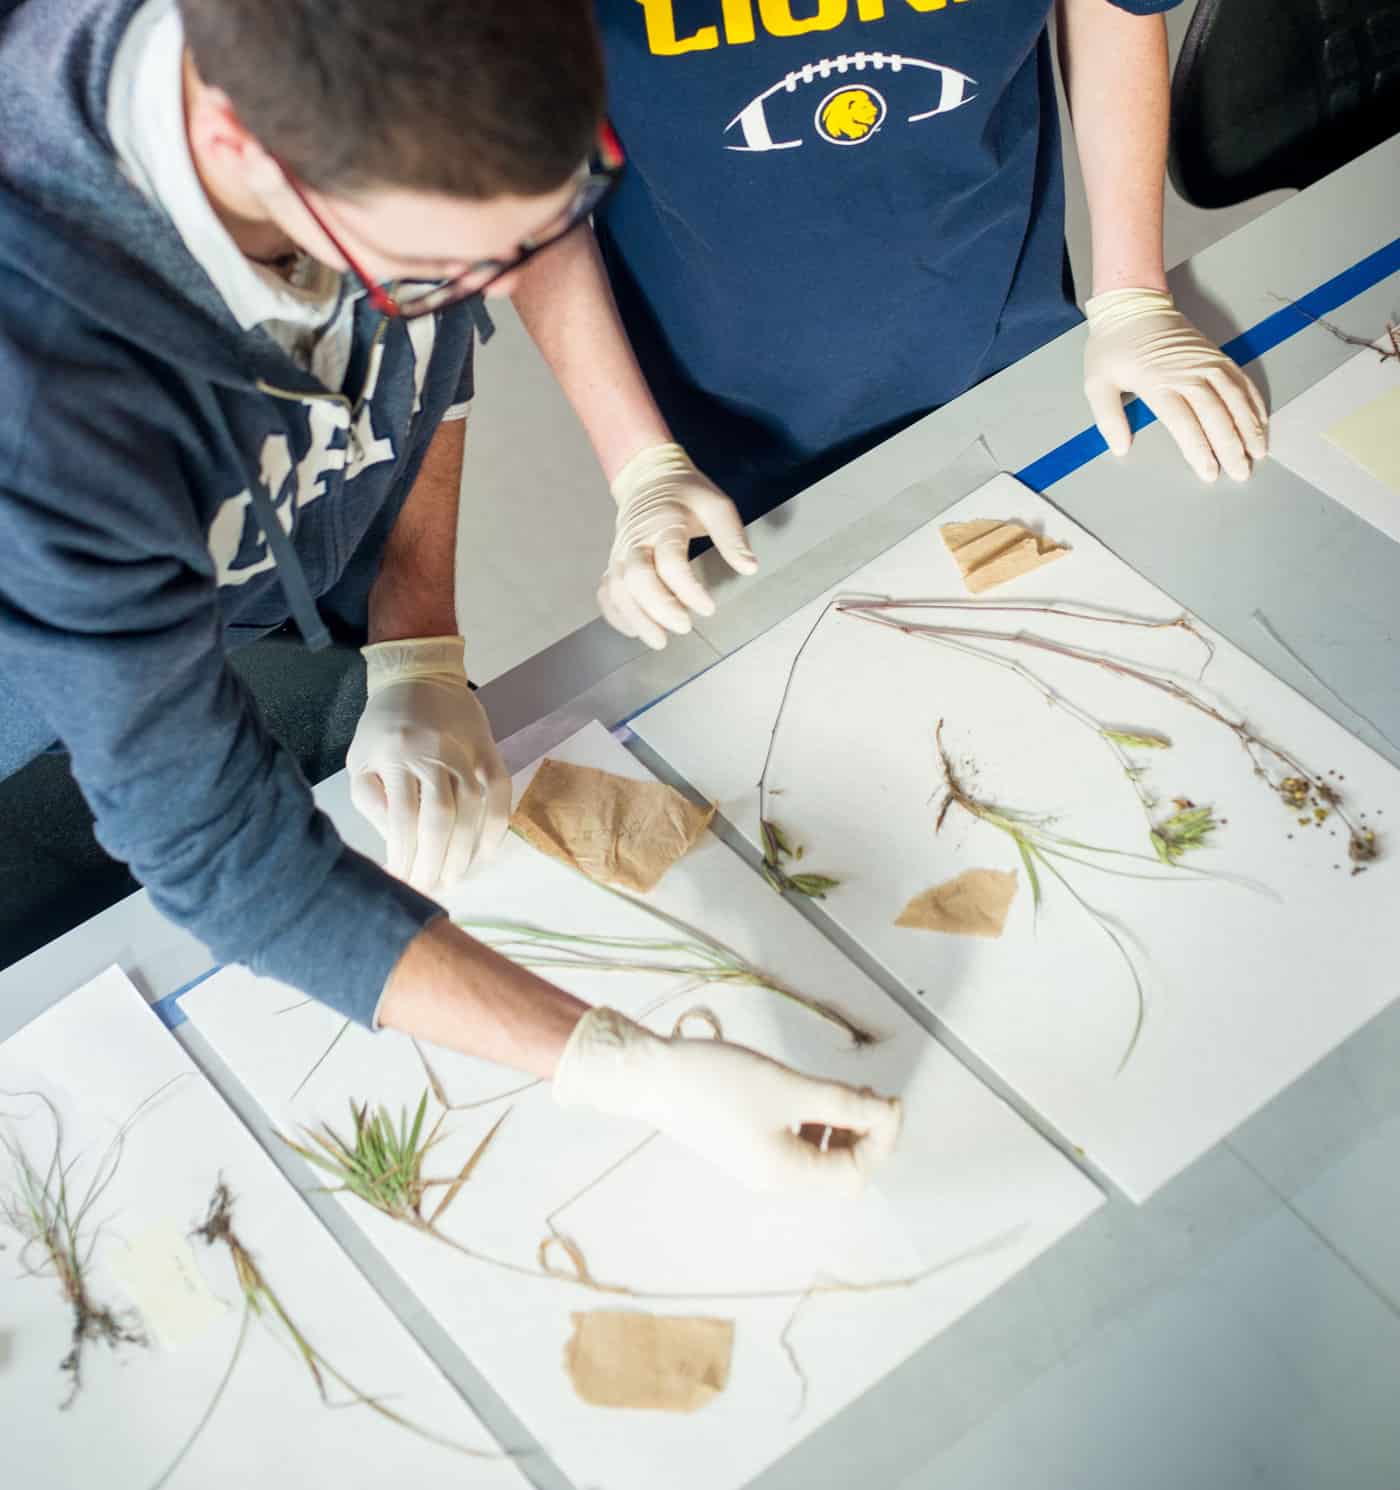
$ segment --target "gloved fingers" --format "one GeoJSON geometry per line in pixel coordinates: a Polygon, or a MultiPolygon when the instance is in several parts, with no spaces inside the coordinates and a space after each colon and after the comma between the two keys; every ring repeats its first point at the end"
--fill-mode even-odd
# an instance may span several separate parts
{"type": "Polygon", "coordinates": [[[1122,398],[1122,391],[1117,384],[1102,378],[1090,378],[1085,382],[1085,393],[1096,425],[1110,451],[1117,456],[1125,455],[1132,444],[1132,435],[1122,398]]]}
{"type": "Polygon", "coordinates": [[[1242,482],[1249,478],[1251,467],[1242,432],[1236,425],[1231,409],[1213,384],[1207,383],[1184,392],[1182,396],[1193,413],[1221,468],[1233,481],[1242,482]]]}
{"type": "Polygon", "coordinates": [[[1219,465],[1209,441],[1192,409],[1180,395],[1164,390],[1153,397],[1152,410],[1175,441],[1188,463],[1200,479],[1207,482],[1215,481],[1219,473],[1219,465]]]}
{"type": "Polygon", "coordinates": [[[655,569],[658,577],[676,599],[691,611],[707,617],[715,613],[715,603],[703,584],[691,569],[688,557],[688,540],[682,537],[677,539],[668,538],[657,544],[655,551],[655,569]]]}
{"type": "Polygon", "coordinates": [[[757,558],[748,543],[741,517],[733,501],[716,488],[702,493],[693,499],[692,508],[697,522],[730,567],[738,573],[745,575],[753,574],[759,567],[757,558]]]}
{"type": "Polygon", "coordinates": [[[383,782],[377,772],[366,770],[354,772],[351,777],[350,788],[352,804],[371,825],[382,839],[387,839],[388,804],[383,782]]]}
{"type": "Polygon", "coordinates": [[[512,782],[498,754],[493,749],[490,760],[477,768],[483,791],[483,815],[473,867],[489,862],[499,850],[508,832],[512,806],[512,782]]]}
{"type": "Polygon", "coordinates": [[[386,799],[386,867],[389,873],[400,879],[407,880],[414,860],[417,846],[418,806],[418,783],[415,776],[401,768],[380,772],[386,799]]]}
{"type": "Polygon", "coordinates": [[[677,634],[687,634],[693,628],[689,612],[663,581],[657,571],[652,547],[629,552],[623,563],[623,584],[640,611],[656,626],[677,634]]]}
{"type": "Polygon", "coordinates": [[[1242,370],[1236,368],[1236,376],[1246,391],[1261,428],[1261,438],[1264,448],[1263,453],[1267,455],[1268,429],[1270,416],[1268,406],[1262,391],[1252,378],[1242,370]]]}
{"type": "Polygon", "coordinates": [[[474,870],[488,863],[498,851],[508,831],[512,801],[512,784],[499,757],[493,750],[490,759],[474,769],[472,785],[463,779],[458,779],[457,790],[459,825],[470,823],[471,831],[456,834],[445,862],[441,884],[445,888],[458,883],[474,870]]]}
{"type": "Polygon", "coordinates": [[[751,1178],[762,1189],[804,1190],[832,1197],[857,1197],[864,1187],[865,1174],[856,1157],[858,1147],[833,1145],[824,1150],[794,1133],[784,1131],[776,1136],[765,1154],[762,1169],[751,1178]]]}
{"type": "Polygon", "coordinates": [[[1264,458],[1267,453],[1267,415],[1262,410],[1262,396],[1249,378],[1237,368],[1232,365],[1212,369],[1208,376],[1208,380],[1226,406],[1241,436],[1247,453],[1252,462],[1264,458]]]}
{"type": "Polygon", "coordinates": [[[474,827],[469,803],[465,822],[459,821],[456,785],[453,776],[443,766],[432,766],[418,776],[418,802],[415,849],[407,878],[413,887],[425,893],[431,892],[440,884],[450,845],[459,830],[473,836],[474,827]]]}
{"type": "Polygon", "coordinates": [[[448,890],[466,878],[473,867],[479,851],[484,805],[481,794],[469,781],[459,777],[454,782],[457,827],[447,848],[441,873],[440,888],[448,890]]]}
{"type": "Polygon", "coordinates": [[[596,594],[597,601],[600,612],[609,625],[623,636],[635,638],[636,632],[626,619],[615,598],[616,580],[610,568],[600,581],[596,594]]]}
{"type": "Polygon", "coordinates": [[[896,1145],[902,1121],[902,1105],[898,1100],[880,1096],[867,1089],[857,1089],[841,1083],[812,1080],[803,1098],[801,1108],[801,1125],[817,1124],[847,1131],[856,1136],[856,1142],[846,1150],[853,1155],[859,1168],[873,1167],[888,1157],[896,1145]]]}
{"type": "Polygon", "coordinates": [[[618,619],[613,623],[623,635],[637,639],[653,650],[663,650],[666,644],[666,631],[644,612],[627,584],[614,567],[605,583],[611,604],[618,619]]]}

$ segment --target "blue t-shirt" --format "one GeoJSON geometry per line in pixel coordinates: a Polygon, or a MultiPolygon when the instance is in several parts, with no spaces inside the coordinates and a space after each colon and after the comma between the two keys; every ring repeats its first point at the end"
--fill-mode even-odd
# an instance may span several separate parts
{"type": "MultiPolygon", "coordinates": [[[[1019,358],[1077,322],[1063,242],[1063,172],[1046,24],[1051,0],[598,0],[613,120],[629,156],[629,170],[596,224],[613,287],[642,366],[679,440],[752,518],[888,434],[1019,358]]],[[[1178,0],[1103,0],[1139,14],[1167,10],[1178,0]]]]}

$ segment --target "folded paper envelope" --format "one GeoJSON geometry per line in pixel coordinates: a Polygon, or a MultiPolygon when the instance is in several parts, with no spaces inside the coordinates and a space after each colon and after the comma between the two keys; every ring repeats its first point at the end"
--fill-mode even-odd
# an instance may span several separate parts
{"type": "Polygon", "coordinates": [[[897,918],[895,926],[955,934],[996,938],[1001,935],[1017,888],[1017,872],[973,869],[914,897],[897,918]]]}
{"type": "Polygon", "coordinates": [[[542,762],[514,812],[510,826],[531,845],[598,881],[645,894],[655,887],[669,867],[693,847],[708,825],[716,809],[697,807],[673,789],[658,782],[637,780],[548,758],[542,762]]]}
{"type": "Polygon", "coordinates": [[[944,524],[940,529],[944,542],[958,563],[966,586],[971,593],[978,594],[1051,562],[1069,552],[1066,547],[1038,537],[1019,524],[993,519],[944,524]]]}
{"type": "Polygon", "coordinates": [[[577,1395],[593,1406],[694,1413],[725,1389],[730,1368],[734,1331],[734,1321],[716,1318],[658,1316],[636,1311],[604,1310],[573,1314],[574,1331],[565,1348],[565,1364],[577,1395]]]}

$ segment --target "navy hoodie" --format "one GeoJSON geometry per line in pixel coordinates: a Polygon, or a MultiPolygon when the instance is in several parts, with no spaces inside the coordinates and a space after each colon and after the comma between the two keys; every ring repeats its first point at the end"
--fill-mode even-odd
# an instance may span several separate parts
{"type": "Polygon", "coordinates": [[[334,609],[346,588],[367,594],[381,549],[444,411],[471,395],[472,307],[409,323],[384,319],[360,300],[344,393],[326,389],[260,331],[243,332],[168,220],[120,173],[105,126],[112,58],[139,0],[0,0],[0,445],[0,699],[12,694],[8,735],[27,719],[37,748],[56,739],[66,748],[105,849],[130,865],[165,915],[204,938],[216,956],[289,981],[362,1023],[371,1021],[383,984],[407,944],[440,908],[346,847],[314,804],[296,762],[271,739],[226,657],[229,649],[294,617],[311,642],[324,636],[314,601],[334,609]]]}

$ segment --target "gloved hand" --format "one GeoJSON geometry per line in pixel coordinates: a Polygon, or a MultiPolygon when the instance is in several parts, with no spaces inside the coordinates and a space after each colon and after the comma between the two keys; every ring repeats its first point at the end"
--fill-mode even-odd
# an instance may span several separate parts
{"type": "Polygon", "coordinates": [[[690,539],[707,535],[733,570],[750,575],[758,568],[734,503],[696,469],[679,444],[662,444],[645,449],[627,463],[612,482],[611,491],[618,508],[616,532],[607,570],[597,591],[601,613],[616,630],[659,651],[666,645],[667,631],[683,635],[691,630],[690,611],[705,616],[714,615],[715,603],[689,566],[687,555],[690,539]]]}
{"type": "Polygon", "coordinates": [[[1084,358],[1084,387],[1097,427],[1115,456],[1127,453],[1132,439],[1121,395],[1133,392],[1146,402],[1172,436],[1199,478],[1213,482],[1222,467],[1235,481],[1248,479],[1252,462],[1266,455],[1268,409],[1253,382],[1177,310],[1170,294],[1157,290],[1119,289],[1091,298],[1085,306],[1089,329],[1084,358]]]}
{"type": "Polygon", "coordinates": [[[645,1121],[697,1152],[755,1190],[803,1189],[831,1194],[855,1194],[863,1185],[866,1173],[891,1153],[900,1129],[901,1103],[837,1082],[809,1078],[747,1048],[717,1040],[658,1037],[610,1008],[593,1008],[577,1024],[558,1063],[553,1084],[555,1098],[563,1107],[584,1106],[645,1121]],[[825,1151],[797,1135],[803,1125],[820,1125],[853,1131],[857,1139],[852,1146],[832,1145],[825,1151]]]}
{"type": "Polygon", "coordinates": [[[496,851],[507,829],[511,806],[511,783],[495,745],[486,715],[469,687],[464,665],[464,640],[458,636],[379,643],[362,648],[368,671],[368,700],[347,755],[353,803],[387,841],[387,870],[426,893],[452,884],[496,851]]]}

